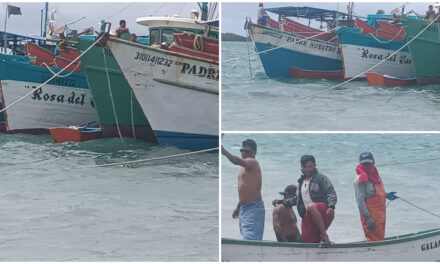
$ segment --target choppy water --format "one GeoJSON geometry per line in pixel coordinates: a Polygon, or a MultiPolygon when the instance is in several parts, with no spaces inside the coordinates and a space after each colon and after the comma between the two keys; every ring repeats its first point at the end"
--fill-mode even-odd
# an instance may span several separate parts
{"type": "MultiPolygon", "coordinates": [[[[263,178],[262,195],[266,210],[264,240],[276,240],[272,225],[272,200],[282,198],[278,193],[290,184],[298,185],[297,180],[300,176],[300,166],[299,159],[304,154],[313,154],[316,159],[318,170],[330,178],[335,188],[338,198],[335,213],[335,218],[328,231],[331,240],[337,242],[345,242],[362,241],[364,238],[352,183],[356,177],[355,168],[358,162],[358,155],[362,152],[367,150],[373,152],[377,165],[382,164],[440,158],[440,134],[249,134],[226,134],[223,139],[223,145],[235,155],[239,155],[239,151],[242,141],[248,138],[253,138],[258,144],[257,158],[261,166],[263,178]]],[[[410,164],[378,167],[379,174],[382,178],[387,192],[396,191],[397,195],[436,214],[440,214],[440,185],[438,179],[440,168],[440,161],[436,160],[410,164]]],[[[386,236],[398,235],[440,227],[439,219],[407,204],[401,200],[394,200],[387,208],[386,236]]],[[[239,171],[239,167],[232,165],[223,155],[222,160],[222,237],[241,239],[237,220],[232,219],[231,215],[238,201],[237,186],[237,175],[239,171]]],[[[300,227],[300,218],[295,207],[294,210],[298,217],[298,227],[300,227]]]]}
{"type": "MultiPolygon", "coordinates": [[[[401,87],[390,88],[369,86],[368,81],[358,81],[349,83],[339,88],[317,95],[313,98],[298,100],[294,99],[303,96],[310,95],[335,85],[340,82],[321,80],[268,79],[265,74],[259,56],[252,56],[251,65],[253,77],[251,79],[247,59],[222,64],[222,129],[235,131],[276,130],[301,131],[310,130],[356,130],[360,131],[371,130],[440,130],[440,85],[401,87]]],[[[222,59],[224,60],[247,55],[247,49],[246,42],[222,42],[222,59]]],[[[255,52],[251,43],[249,52],[255,52]]]]}
{"type": "Polygon", "coordinates": [[[103,139],[79,143],[54,144],[49,136],[0,135],[0,261],[185,261],[218,260],[218,153],[210,153],[123,167],[99,168],[92,165],[162,156],[184,152],[175,148],[149,145],[140,141],[126,139],[123,146],[118,139],[103,139]]]}

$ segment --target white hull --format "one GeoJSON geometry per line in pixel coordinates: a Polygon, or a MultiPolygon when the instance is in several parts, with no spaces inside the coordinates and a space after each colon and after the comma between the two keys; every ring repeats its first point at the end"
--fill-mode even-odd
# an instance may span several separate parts
{"type": "MultiPolygon", "coordinates": [[[[389,50],[369,47],[347,44],[342,44],[342,50],[345,78],[352,78],[379,63],[384,58],[392,54],[395,51],[389,50]]],[[[389,75],[395,77],[409,78],[415,76],[415,72],[411,56],[409,52],[398,52],[397,54],[391,57],[386,61],[372,70],[369,71],[385,75],[389,75]]],[[[366,77],[364,73],[360,77],[366,77]]]]}
{"type": "Polygon", "coordinates": [[[164,132],[179,135],[195,135],[218,136],[219,110],[218,98],[219,86],[219,79],[218,63],[187,56],[147,46],[135,44],[120,40],[111,39],[108,44],[123,73],[134,93],[151,125],[152,129],[157,133],[164,132]]]}
{"type": "MultiPolygon", "coordinates": [[[[53,127],[76,125],[80,125],[94,121],[99,121],[97,113],[95,109],[92,105],[92,100],[91,95],[88,89],[75,88],[53,85],[44,85],[42,88],[38,89],[32,94],[5,111],[5,117],[8,131],[19,130],[46,129],[53,127]]],[[[40,84],[36,83],[19,81],[6,80],[2,80],[0,85],[1,97],[4,108],[17,100],[21,97],[40,84]]]]}
{"type": "Polygon", "coordinates": [[[258,241],[244,241],[227,239],[223,239],[222,244],[222,261],[253,261],[258,262],[291,261],[316,261],[367,261],[371,262],[378,261],[440,261],[440,229],[433,230],[405,236],[398,238],[391,238],[381,242],[375,242],[369,243],[363,242],[339,244],[334,244],[327,248],[319,248],[317,244],[289,243],[285,243],[258,241]]]}
{"type": "Polygon", "coordinates": [[[341,54],[339,46],[335,43],[325,41],[315,40],[310,38],[304,41],[307,37],[295,34],[282,31],[259,26],[254,25],[250,27],[252,35],[254,42],[268,44],[279,47],[281,46],[285,49],[297,52],[305,53],[311,55],[322,57],[328,59],[341,60],[341,54]]]}

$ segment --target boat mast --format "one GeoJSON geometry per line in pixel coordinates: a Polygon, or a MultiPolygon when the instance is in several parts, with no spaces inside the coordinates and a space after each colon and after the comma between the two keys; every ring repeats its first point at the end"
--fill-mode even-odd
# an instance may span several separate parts
{"type": "Polygon", "coordinates": [[[4,29],[4,52],[6,55],[7,51],[7,32],[6,34],[7,27],[8,11],[8,3],[7,1],[6,6],[5,20],[4,29]]]}
{"type": "Polygon", "coordinates": [[[44,30],[43,37],[46,37],[47,33],[48,16],[48,2],[46,2],[45,5],[45,13],[44,26],[44,30]]]}
{"type": "Polygon", "coordinates": [[[203,3],[198,3],[198,5],[201,11],[201,19],[202,21],[206,21],[207,19],[207,12],[208,6],[207,2],[201,2],[203,3]]]}

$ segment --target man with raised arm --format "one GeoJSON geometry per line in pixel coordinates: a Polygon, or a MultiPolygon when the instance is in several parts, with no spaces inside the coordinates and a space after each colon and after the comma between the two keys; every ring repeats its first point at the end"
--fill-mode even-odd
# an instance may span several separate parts
{"type": "Polygon", "coordinates": [[[265,216],[265,209],[261,194],[262,176],[259,164],[255,157],[257,150],[257,146],[254,140],[248,139],[242,142],[241,154],[241,158],[230,153],[222,147],[222,154],[227,157],[230,162],[234,164],[242,167],[238,176],[238,187],[239,201],[237,206],[232,215],[234,219],[239,219],[239,226],[242,237],[246,240],[262,240],[264,228],[265,216]]]}

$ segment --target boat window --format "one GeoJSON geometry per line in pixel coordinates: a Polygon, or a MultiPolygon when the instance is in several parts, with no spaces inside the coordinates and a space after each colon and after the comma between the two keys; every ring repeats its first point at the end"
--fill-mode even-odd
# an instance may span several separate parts
{"type": "Polygon", "coordinates": [[[162,32],[162,42],[172,43],[174,40],[174,30],[172,29],[163,29],[162,32]]]}
{"type": "Polygon", "coordinates": [[[150,45],[157,44],[159,43],[159,30],[157,29],[152,29],[151,31],[150,29],[149,42],[150,45]]]}

